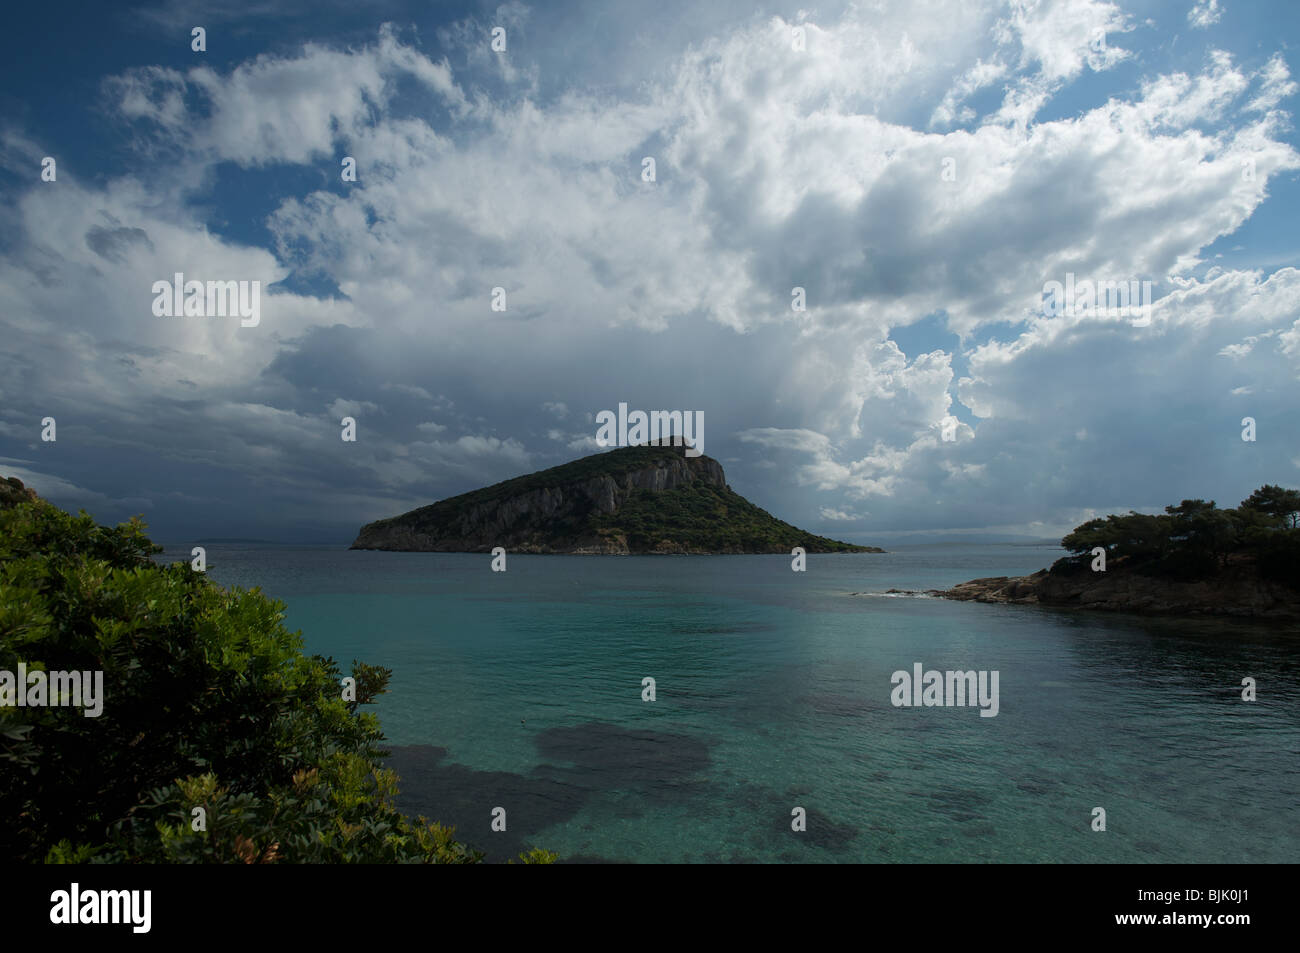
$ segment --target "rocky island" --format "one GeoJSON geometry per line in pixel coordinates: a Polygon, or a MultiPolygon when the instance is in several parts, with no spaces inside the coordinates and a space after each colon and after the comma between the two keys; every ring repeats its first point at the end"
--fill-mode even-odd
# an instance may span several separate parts
{"type": "Polygon", "coordinates": [[[729,488],[721,464],[707,456],[686,457],[684,447],[664,443],[615,449],[450,498],[363,526],[351,549],[452,552],[488,552],[499,546],[512,553],[625,554],[739,554],[788,553],[797,546],[809,553],[881,553],[882,549],[842,542],[811,534],[777,519],[729,488]]]}

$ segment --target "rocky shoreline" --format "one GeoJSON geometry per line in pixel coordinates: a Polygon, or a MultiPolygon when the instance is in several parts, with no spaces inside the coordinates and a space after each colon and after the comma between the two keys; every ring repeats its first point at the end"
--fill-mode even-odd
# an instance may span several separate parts
{"type": "Polygon", "coordinates": [[[922,595],[954,600],[998,604],[1032,605],[1157,615],[1188,616],[1218,616],[1283,621],[1300,621],[1300,591],[1262,578],[1246,567],[1239,567],[1209,579],[1193,581],[1170,580],[1133,573],[1053,573],[1045,569],[1023,577],[985,577],[964,582],[945,590],[888,590],[886,595],[922,595]]]}

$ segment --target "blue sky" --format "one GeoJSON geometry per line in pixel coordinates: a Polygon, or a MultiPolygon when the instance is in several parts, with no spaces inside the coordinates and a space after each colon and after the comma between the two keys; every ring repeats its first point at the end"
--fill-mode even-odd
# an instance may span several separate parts
{"type": "Polygon", "coordinates": [[[111,522],[142,512],[157,537],[250,536],[291,541],[348,541],[363,522],[595,451],[596,413],[618,407],[703,411],[706,453],[722,461],[733,488],[791,523],[842,539],[885,542],[904,533],[1058,535],[1091,516],[1204,496],[1232,506],[1265,481],[1300,487],[1300,240],[1300,149],[1294,124],[1300,8],[1290,3],[1081,1],[828,4],[480,4],[284,2],[208,5],[164,3],[16,7],[0,43],[0,474],[19,476],[55,502],[111,522]],[[179,271],[189,278],[262,282],[261,319],[155,316],[151,286],[179,271]],[[1043,314],[1043,286],[1068,274],[1099,281],[1150,281],[1154,297],[1147,322],[1111,313],[1043,314]],[[357,420],[357,441],[339,439],[343,416],[357,420]],[[357,182],[341,179],[343,157],[356,158],[357,182]],[[490,309],[492,288],[506,288],[506,311],[490,309]],[[806,289],[807,311],[791,310],[793,287],[806,289]],[[206,29],[206,51],[191,49],[192,27],[206,29]],[[41,440],[43,418],[56,418],[57,440],[41,440]],[[1240,439],[1245,416],[1256,419],[1256,441],[1240,439]],[[506,50],[490,48],[492,28],[505,29],[506,50]],[[645,156],[656,159],[656,181],[641,179],[645,156]],[[42,181],[43,158],[55,158],[56,180],[42,181]]]}

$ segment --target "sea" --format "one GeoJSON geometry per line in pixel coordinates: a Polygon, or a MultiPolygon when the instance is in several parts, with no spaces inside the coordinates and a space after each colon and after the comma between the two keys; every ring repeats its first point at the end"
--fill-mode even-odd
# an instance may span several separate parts
{"type": "MultiPolygon", "coordinates": [[[[391,667],[389,690],[376,704],[400,783],[399,807],[456,828],[457,836],[499,861],[539,846],[570,862],[705,863],[1294,863],[1300,860],[1300,633],[1295,626],[1198,619],[1164,619],[888,594],[888,589],[939,589],[976,577],[1025,574],[1050,565],[1063,551],[1050,544],[927,544],[879,554],[808,555],[805,572],[793,572],[791,556],[507,556],[505,572],[493,571],[491,555],[349,551],[344,547],[207,543],[208,576],[221,585],[259,589],[286,604],[286,625],[301,632],[306,652],[391,667]],[[895,672],[912,672],[922,670],[997,672],[997,714],[982,716],[980,705],[896,705],[895,672]]],[[[189,561],[190,544],[177,545],[157,558],[189,561]]]]}

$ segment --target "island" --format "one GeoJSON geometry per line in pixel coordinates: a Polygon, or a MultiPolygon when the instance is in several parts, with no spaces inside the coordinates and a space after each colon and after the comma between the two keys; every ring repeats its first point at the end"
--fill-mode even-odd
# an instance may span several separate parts
{"type": "Polygon", "coordinates": [[[787,554],[799,546],[809,553],[881,553],[885,550],[812,535],[776,518],[730,489],[720,462],[707,456],[686,457],[685,447],[664,442],[610,450],[453,497],[363,526],[351,549],[436,552],[488,552],[499,546],[512,553],[579,554],[787,554]]]}

